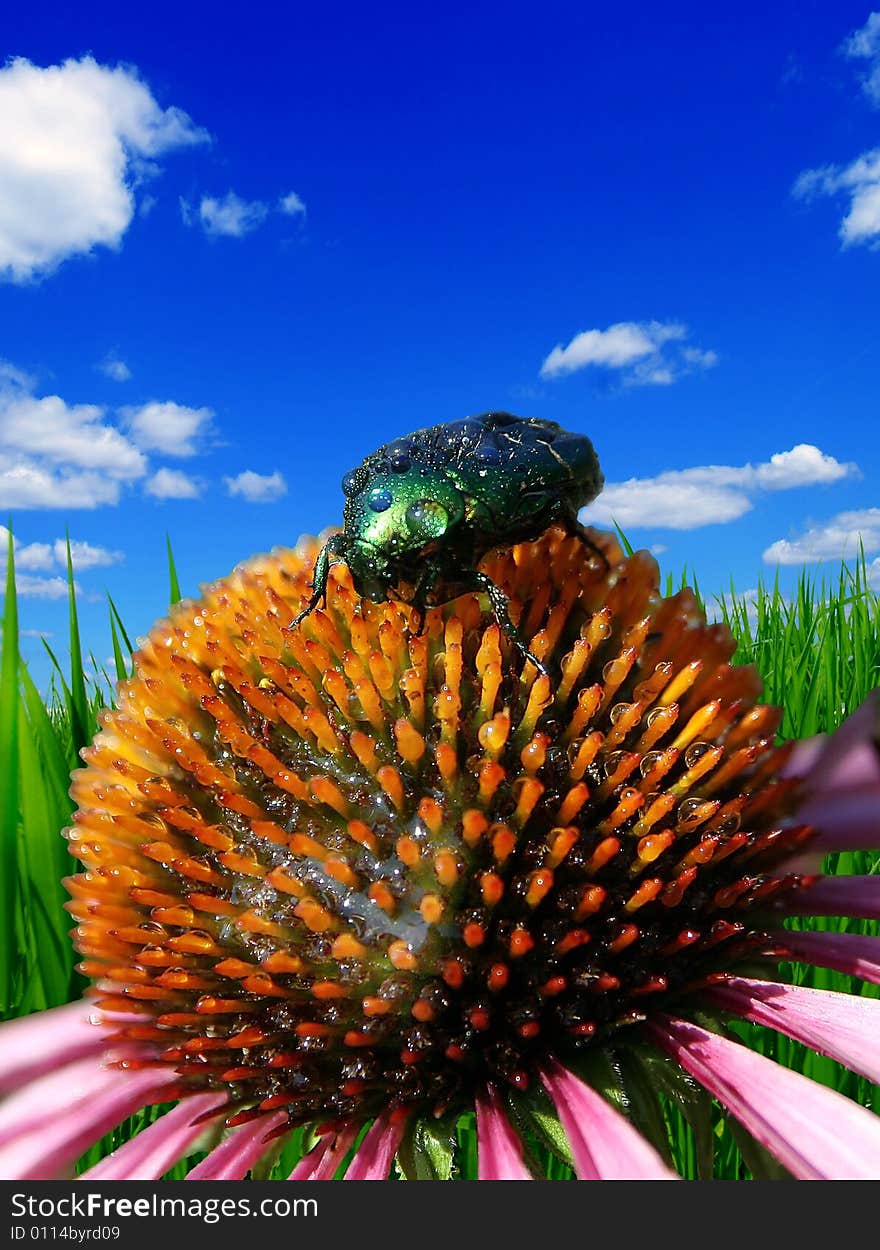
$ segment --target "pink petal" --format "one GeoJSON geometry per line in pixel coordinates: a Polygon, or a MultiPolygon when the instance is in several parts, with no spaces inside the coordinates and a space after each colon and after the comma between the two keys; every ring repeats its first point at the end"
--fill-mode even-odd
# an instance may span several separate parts
{"type": "Polygon", "coordinates": [[[805,778],[812,772],[821,756],[828,742],[828,735],[821,734],[795,743],[787,760],[779,771],[779,775],[783,777],[795,776],[805,778]]]}
{"type": "MultiPolygon", "coordinates": [[[[880,692],[873,690],[856,711],[831,735],[825,739],[805,778],[808,787],[815,793],[845,789],[855,786],[880,784],[880,752],[877,745],[880,738],[880,692]]],[[[790,760],[786,772],[794,772],[790,760]]],[[[807,762],[806,751],[802,758],[807,762]]]]}
{"type": "Polygon", "coordinates": [[[390,1124],[384,1116],[380,1116],[374,1122],[361,1143],[345,1174],[345,1180],[384,1180],[388,1178],[392,1162],[402,1137],[405,1126],[404,1122],[390,1124]]]}
{"type": "Polygon", "coordinates": [[[880,1081],[880,1054],[877,1043],[880,1032],[880,1000],[835,991],[762,981],[743,977],[730,977],[705,991],[705,995],[722,1008],[754,1023],[770,1027],[832,1058],[874,1082],[880,1081]]]}
{"type": "Polygon", "coordinates": [[[39,1012],[0,1025],[0,1095],[19,1088],[27,1082],[87,1055],[95,1054],[107,1045],[106,1032],[100,1025],[100,1016],[93,1005],[78,1000],[68,1005],[39,1012]]]}
{"type": "Polygon", "coordinates": [[[542,1080],[553,1100],[572,1149],[577,1175],[582,1180],[609,1179],[679,1179],[664,1163],[655,1150],[622,1114],[618,1112],[599,1094],[554,1060],[542,1071],[542,1080]]]}
{"type": "MultiPolygon", "coordinates": [[[[52,1072],[26,1084],[0,1104],[0,1145],[46,1126],[54,1127],[59,1111],[65,1112],[81,1105],[90,1105],[90,1100],[107,1090],[117,1089],[128,1075],[127,1071],[110,1067],[103,1063],[104,1054],[78,1060],[70,1064],[55,1068],[52,1072]]],[[[113,1053],[116,1058],[133,1057],[134,1048],[116,1049],[113,1053]]]]}
{"type": "Polygon", "coordinates": [[[275,1129],[286,1123],[288,1118],[286,1111],[277,1111],[236,1127],[229,1136],[210,1152],[205,1159],[188,1173],[186,1180],[241,1180],[271,1147],[272,1143],[266,1141],[267,1136],[275,1129]]]}
{"type": "Polygon", "coordinates": [[[876,1179],[880,1174],[880,1118],[845,1097],[745,1047],[688,1022],[661,1018],[645,1026],[656,1042],[740,1120],[751,1134],[777,1157],[788,1170],[799,1179],[876,1179]]]}
{"type": "Polygon", "coordinates": [[[823,851],[870,849],[880,846],[880,783],[831,792],[821,792],[797,809],[796,818],[798,824],[806,823],[815,826],[816,834],[808,849],[818,848],[823,851]]]}
{"type": "MultiPolygon", "coordinates": [[[[0,1116],[19,1115],[20,1132],[4,1134],[4,1144],[0,1150],[0,1177],[7,1179],[57,1179],[64,1175],[82,1153],[123,1120],[159,1098],[163,1089],[178,1079],[174,1071],[108,1069],[96,1068],[93,1061],[81,1061],[90,1064],[98,1076],[90,1081],[80,1070],[81,1064],[71,1065],[60,1073],[34,1083],[0,1108],[0,1116]],[[61,1097],[40,1106],[42,1114],[34,1115],[34,1098],[40,1099],[49,1088],[61,1091],[61,1097]],[[70,1082],[72,1097],[64,1098],[63,1090],[66,1082],[70,1082]]],[[[4,1126],[7,1131],[12,1120],[4,1120],[4,1126]]]]}
{"type": "Polygon", "coordinates": [[[875,984],[880,984],[880,938],[847,933],[809,932],[779,930],[769,934],[775,944],[789,952],[793,959],[821,967],[830,968],[875,984]]]}
{"type": "Polygon", "coordinates": [[[299,1162],[289,1178],[291,1180],[332,1180],[341,1162],[357,1134],[358,1125],[347,1125],[334,1136],[332,1133],[325,1134],[307,1155],[299,1162]]]}
{"type": "Polygon", "coordinates": [[[478,1180],[533,1180],[524,1162],[520,1140],[510,1124],[497,1093],[491,1085],[476,1098],[476,1116],[478,1140],[478,1180]]]}
{"type": "Polygon", "coordinates": [[[210,1093],[195,1095],[184,1099],[174,1108],[102,1160],[83,1175],[84,1180],[157,1180],[184,1155],[188,1147],[202,1135],[215,1120],[195,1122],[197,1118],[212,1110],[219,1112],[228,1100],[225,1094],[210,1093]]]}
{"type": "Polygon", "coordinates": [[[797,891],[783,902],[782,910],[788,914],[797,915],[823,915],[871,919],[880,919],[880,876],[875,875],[822,877],[813,884],[797,891]]]}

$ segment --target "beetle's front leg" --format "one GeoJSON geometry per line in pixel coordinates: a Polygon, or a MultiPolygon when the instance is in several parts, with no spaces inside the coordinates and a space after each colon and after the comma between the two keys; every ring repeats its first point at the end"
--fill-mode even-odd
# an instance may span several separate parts
{"type": "Polygon", "coordinates": [[[441,568],[440,563],[434,560],[427,559],[422,564],[409,601],[412,611],[409,627],[411,633],[419,636],[424,632],[428,605],[427,598],[429,589],[436,585],[440,578],[441,568]]]}
{"type": "Polygon", "coordinates": [[[509,601],[503,591],[484,573],[475,570],[469,575],[472,582],[472,588],[486,593],[488,597],[497,621],[504,634],[525,659],[532,663],[540,673],[549,679],[550,675],[545,665],[529,650],[512,620],[509,611],[509,601]]]}
{"type": "Polygon", "coordinates": [[[331,536],[319,553],[315,563],[312,580],[312,593],[306,605],[296,616],[291,623],[291,628],[298,626],[316,607],[326,603],[326,591],[330,569],[337,559],[344,557],[345,548],[343,532],[331,536]]]}

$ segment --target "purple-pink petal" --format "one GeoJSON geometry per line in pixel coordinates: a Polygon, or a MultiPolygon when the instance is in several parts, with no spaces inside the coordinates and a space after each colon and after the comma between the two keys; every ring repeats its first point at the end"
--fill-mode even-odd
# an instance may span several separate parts
{"type": "Polygon", "coordinates": [[[272,1143],[266,1140],[273,1130],[279,1128],[287,1122],[287,1113],[283,1111],[270,1112],[237,1127],[194,1168],[187,1175],[186,1180],[241,1180],[271,1147],[272,1143]]]}
{"type": "Polygon", "coordinates": [[[335,1134],[331,1132],[324,1135],[313,1148],[297,1165],[289,1176],[289,1180],[332,1180],[342,1160],[349,1149],[357,1134],[357,1125],[347,1125],[335,1134]]]}
{"type": "Polygon", "coordinates": [[[794,960],[825,968],[829,968],[874,984],[880,984],[880,938],[858,934],[811,931],[778,930],[769,934],[773,941],[774,949],[784,948],[794,960]]]}
{"type": "Polygon", "coordinates": [[[100,1016],[93,1005],[80,1000],[65,1006],[35,1013],[0,1025],[0,1051],[3,1057],[0,1072],[0,1095],[21,1088],[27,1082],[83,1057],[95,1054],[107,1045],[106,1032],[99,1023],[100,1016]]]}
{"type": "Polygon", "coordinates": [[[62,1177],[83,1152],[123,1120],[159,1098],[163,1089],[178,1079],[173,1071],[108,1069],[99,1068],[92,1060],[86,1060],[33,1083],[0,1107],[3,1130],[3,1144],[0,1148],[0,1177],[7,1179],[54,1179],[62,1177]],[[82,1064],[91,1064],[92,1076],[83,1070],[82,1064]]]}
{"type": "Polygon", "coordinates": [[[788,914],[801,915],[838,916],[871,919],[880,919],[880,876],[874,875],[822,877],[813,884],[800,889],[784,900],[782,910],[788,914]]]}
{"type": "Polygon", "coordinates": [[[880,1118],[842,1095],[743,1046],[686,1021],[658,1018],[645,1027],[654,1040],[731,1112],[798,1179],[876,1179],[880,1174],[880,1118]]]}
{"type": "Polygon", "coordinates": [[[209,1093],[195,1095],[184,1099],[175,1107],[103,1159],[83,1175],[84,1180],[157,1180],[184,1155],[188,1147],[215,1123],[227,1101],[226,1094],[209,1093]],[[199,1118],[213,1110],[217,1115],[207,1121],[199,1118]]]}
{"type": "Polygon", "coordinates": [[[880,1000],[835,991],[762,981],[743,977],[730,977],[705,991],[709,1000],[724,1009],[754,1023],[772,1028],[843,1064],[874,1082],[880,1081],[880,1051],[877,1044],[880,1033],[880,1000]]]}
{"type": "Polygon", "coordinates": [[[380,1116],[374,1122],[361,1143],[345,1174],[345,1180],[384,1180],[388,1178],[394,1156],[400,1143],[405,1126],[404,1122],[390,1123],[385,1116],[380,1116]]]}
{"type": "Polygon", "coordinates": [[[258,1163],[271,1147],[271,1141],[265,1141],[273,1129],[279,1129],[287,1120],[287,1111],[268,1111],[265,1115],[246,1124],[241,1124],[231,1131],[229,1136],[186,1175],[186,1180],[243,1180],[254,1164],[258,1163]]]}
{"type": "Polygon", "coordinates": [[[506,1115],[498,1095],[491,1085],[476,1097],[476,1116],[478,1143],[478,1180],[533,1180],[524,1162],[521,1144],[506,1115]]]}
{"type": "Polygon", "coordinates": [[[849,789],[854,786],[880,784],[880,751],[877,746],[880,739],[880,691],[871,692],[857,710],[845,720],[839,728],[823,742],[823,746],[805,779],[811,792],[816,793],[849,789]]]}
{"type": "Polygon", "coordinates": [[[617,1111],[597,1092],[555,1061],[551,1061],[541,1074],[543,1082],[553,1101],[571,1147],[577,1175],[581,1180],[614,1179],[679,1179],[666,1165],[654,1149],[623,1115],[617,1111]]]}
{"type": "Polygon", "coordinates": [[[797,824],[812,824],[816,831],[815,837],[809,846],[826,852],[848,850],[871,849],[880,846],[880,782],[839,791],[818,793],[797,810],[797,824]]]}
{"type": "Polygon", "coordinates": [[[793,745],[787,759],[779,771],[779,775],[783,777],[795,777],[806,778],[814,769],[827,745],[828,739],[827,735],[821,734],[797,741],[793,745]]]}

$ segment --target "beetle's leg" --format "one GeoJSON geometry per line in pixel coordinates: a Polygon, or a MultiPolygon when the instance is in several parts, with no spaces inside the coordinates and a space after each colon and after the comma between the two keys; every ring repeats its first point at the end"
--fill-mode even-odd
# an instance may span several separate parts
{"type": "Polygon", "coordinates": [[[409,603],[412,609],[409,627],[410,632],[419,637],[424,632],[426,624],[426,613],[428,605],[426,591],[431,587],[435,585],[438,577],[439,567],[436,561],[429,559],[422,563],[409,603]]]}
{"type": "Polygon", "coordinates": [[[291,628],[296,627],[321,604],[326,604],[326,591],[330,568],[335,561],[334,557],[340,557],[343,553],[342,534],[334,534],[327,542],[319,553],[315,563],[312,580],[312,593],[307,604],[296,616],[291,623],[291,628]]]}
{"type": "Polygon", "coordinates": [[[549,678],[549,673],[546,667],[528,648],[522,639],[509,614],[509,604],[506,594],[485,574],[476,570],[469,575],[473,583],[473,588],[487,593],[497,621],[505,635],[522,656],[533,664],[539,673],[549,678]]]}
{"type": "Polygon", "coordinates": [[[576,537],[591,551],[598,556],[602,563],[603,569],[606,573],[611,567],[607,557],[590,536],[586,529],[577,518],[576,514],[566,512],[561,515],[560,520],[569,536],[576,537]]]}

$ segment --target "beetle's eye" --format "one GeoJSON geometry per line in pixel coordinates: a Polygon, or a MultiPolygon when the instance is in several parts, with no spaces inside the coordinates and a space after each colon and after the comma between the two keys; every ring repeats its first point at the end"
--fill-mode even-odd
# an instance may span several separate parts
{"type": "Polygon", "coordinates": [[[347,497],[356,493],[361,483],[362,475],[362,471],[360,467],[346,473],[342,480],[342,488],[343,492],[347,497]]]}
{"type": "Polygon", "coordinates": [[[441,537],[445,533],[448,526],[449,516],[445,507],[436,501],[428,499],[422,499],[415,502],[408,507],[406,513],[406,519],[409,529],[414,535],[428,539],[441,537]]]}
{"type": "Polygon", "coordinates": [[[383,512],[390,508],[393,502],[393,497],[391,491],[385,488],[376,488],[370,494],[367,500],[368,505],[371,510],[377,513],[383,512]]]}

